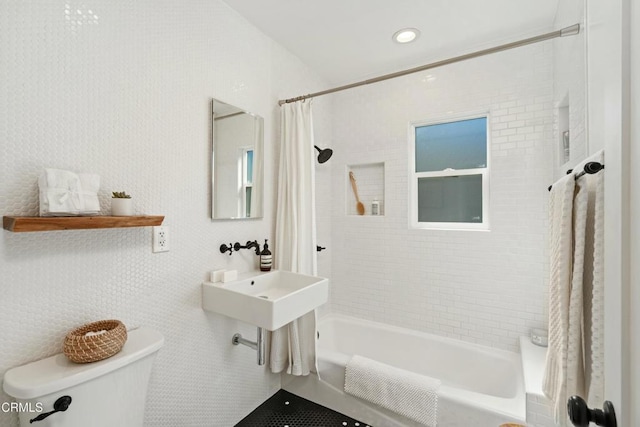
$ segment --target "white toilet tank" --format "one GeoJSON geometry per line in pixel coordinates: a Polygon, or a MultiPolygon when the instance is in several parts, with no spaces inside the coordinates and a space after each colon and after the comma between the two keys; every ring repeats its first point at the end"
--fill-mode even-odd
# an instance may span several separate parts
{"type": "Polygon", "coordinates": [[[3,385],[4,391],[15,398],[18,403],[20,426],[47,427],[141,427],[143,423],[147,387],[154,359],[158,351],[164,343],[163,335],[152,329],[142,327],[128,332],[128,339],[119,353],[105,360],[84,364],[77,364],[68,360],[64,354],[60,354],[12,369],[5,373],[3,385]],[[57,412],[39,421],[29,422],[42,414],[53,410],[55,401],[59,401],[58,408],[70,400],[63,396],[69,396],[71,401],[65,411],[57,412]]]}

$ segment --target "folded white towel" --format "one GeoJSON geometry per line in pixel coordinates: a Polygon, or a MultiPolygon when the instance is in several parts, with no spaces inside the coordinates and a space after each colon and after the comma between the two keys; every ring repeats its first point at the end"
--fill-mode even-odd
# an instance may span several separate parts
{"type": "Polygon", "coordinates": [[[100,213],[100,203],[97,194],[100,187],[100,176],[96,174],[81,173],[78,174],[80,181],[82,190],[81,194],[84,204],[84,213],[100,213]]]}
{"type": "Polygon", "coordinates": [[[54,188],[62,190],[79,191],[80,187],[80,179],[78,175],[70,171],[57,169],[47,168],[44,175],[45,183],[48,188],[54,188]]]}
{"type": "Polygon", "coordinates": [[[57,169],[47,168],[43,174],[38,178],[40,210],[40,216],[47,216],[86,215],[98,214],[100,211],[100,205],[97,194],[100,184],[100,176],[93,174],[79,174],[69,171],[57,169]]]}
{"type": "Polygon", "coordinates": [[[428,426],[436,426],[437,420],[437,414],[438,390],[441,384],[440,380],[421,375],[366,358],[355,354],[347,364],[345,375],[345,392],[373,403],[428,426]]]}

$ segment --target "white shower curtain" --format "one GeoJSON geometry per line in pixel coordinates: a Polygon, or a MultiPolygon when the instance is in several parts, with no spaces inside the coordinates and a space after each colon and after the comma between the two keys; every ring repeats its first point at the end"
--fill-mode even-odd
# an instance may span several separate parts
{"type": "MultiPolygon", "coordinates": [[[[604,384],[603,311],[603,259],[604,171],[592,175],[587,174],[575,181],[573,175],[567,175],[552,185],[550,201],[550,242],[549,345],[543,382],[543,391],[554,403],[555,422],[562,426],[567,425],[566,402],[571,395],[578,395],[588,400],[590,406],[601,406],[603,399],[604,384]]],[[[575,171],[582,171],[587,160],[604,164],[604,155],[602,151],[575,167],[575,171]]]]}
{"type": "MultiPolygon", "coordinates": [[[[274,262],[277,269],[312,275],[317,273],[315,199],[315,165],[311,101],[284,104],[281,108],[281,138],[276,216],[276,226],[274,262]]],[[[292,375],[307,375],[312,371],[316,371],[316,316],[315,310],[271,333],[270,364],[271,371],[276,373],[285,370],[292,375]]]]}

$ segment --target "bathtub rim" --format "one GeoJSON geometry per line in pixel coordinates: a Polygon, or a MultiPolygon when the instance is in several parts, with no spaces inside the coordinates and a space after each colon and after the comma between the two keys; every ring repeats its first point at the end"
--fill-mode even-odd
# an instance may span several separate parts
{"type": "Polygon", "coordinates": [[[322,324],[333,319],[339,319],[346,320],[350,322],[362,325],[371,325],[392,332],[400,332],[404,334],[419,337],[427,337],[431,339],[453,345],[459,347],[471,347],[484,354],[498,354],[508,359],[512,359],[516,360],[520,357],[520,353],[489,346],[477,343],[444,336],[429,332],[421,331],[406,327],[398,326],[347,315],[340,313],[327,313],[318,318],[318,330],[322,324]]]}
{"type": "MultiPolygon", "coordinates": [[[[318,332],[323,324],[332,320],[340,320],[352,323],[360,326],[378,328],[391,332],[395,332],[400,334],[442,342],[455,347],[469,349],[493,356],[497,355],[513,363],[517,373],[516,384],[516,395],[512,397],[499,397],[444,385],[441,388],[443,398],[462,401],[466,405],[485,411],[487,407],[472,397],[481,396],[486,396],[491,400],[506,403],[507,407],[491,405],[491,411],[522,422],[526,422],[526,393],[520,353],[497,348],[422,331],[360,318],[338,313],[326,313],[318,319],[318,332]],[[461,399],[451,398],[455,396],[461,399]]],[[[339,355],[345,355],[348,361],[350,355],[331,349],[324,349],[318,344],[317,348],[318,357],[327,356],[334,362],[345,359],[339,355]]],[[[333,384],[328,384],[333,388],[340,389],[333,384]]]]}

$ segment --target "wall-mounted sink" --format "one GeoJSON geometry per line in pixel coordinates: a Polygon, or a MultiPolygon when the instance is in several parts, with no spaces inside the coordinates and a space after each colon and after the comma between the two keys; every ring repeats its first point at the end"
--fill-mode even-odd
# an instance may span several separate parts
{"type": "Polygon", "coordinates": [[[203,309],[227,316],[269,330],[275,330],[327,302],[328,298],[328,279],[324,278],[283,271],[277,270],[265,273],[251,273],[240,275],[237,280],[224,283],[216,283],[206,282],[202,284],[202,305],[203,309]]]}

